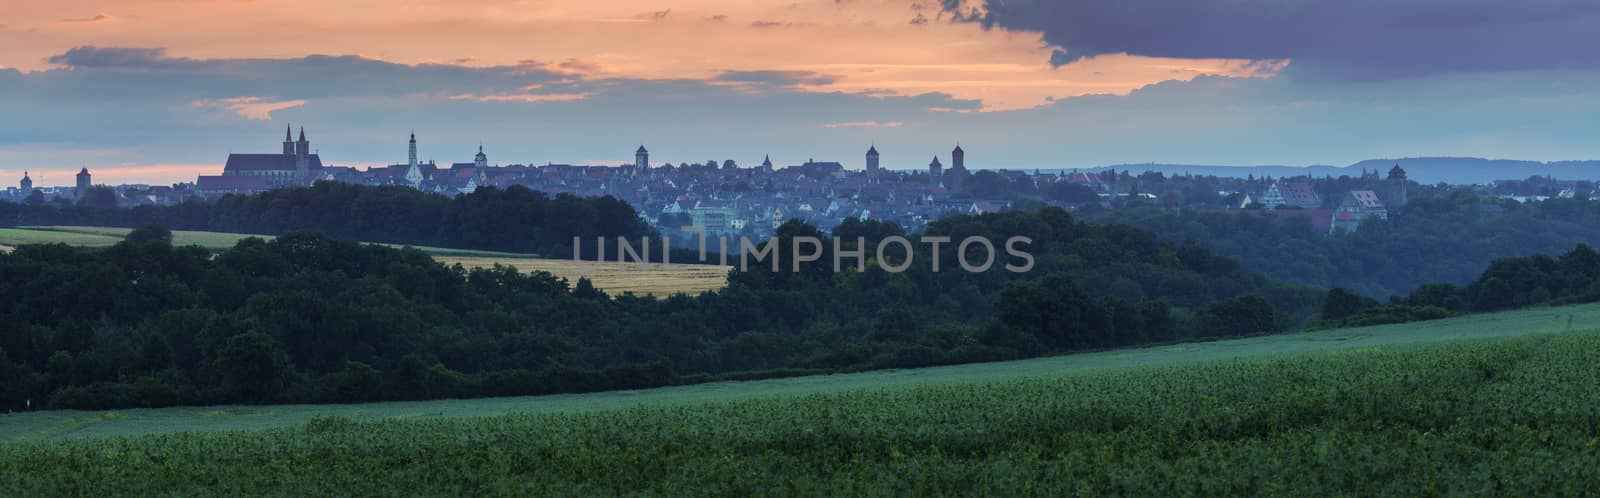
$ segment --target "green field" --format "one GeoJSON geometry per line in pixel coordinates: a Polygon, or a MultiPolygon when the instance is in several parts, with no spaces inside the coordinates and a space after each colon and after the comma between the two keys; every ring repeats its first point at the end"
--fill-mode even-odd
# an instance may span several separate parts
{"type": "MultiPolygon", "coordinates": [[[[567,259],[540,258],[536,255],[420,246],[414,246],[446,264],[461,264],[465,267],[487,267],[497,264],[512,266],[523,272],[544,271],[574,282],[581,277],[588,277],[598,288],[613,294],[626,292],[664,296],[679,292],[693,294],[726,286],[727,267],[712,265],[692,265],[680,264],[665,268],[653,264],[649,269],[639,269],[637,265],[612,262],[592,262],[580,263],[567,259]]],[[[43,227],[0,228],[0,252],[19,245],[58,243],[88,247],[106,247],[122,241],[131,228],[52,226],[43,227]]],[[[174,245],[197,245],[215,251],[231,248],[240,240],[250,237],[273,238],[260,235],[190,231],[173,231],[174,245]]],[[[400,245],[384,244],[395,248],[400,245]]]]}
{"type": "Polygon", "coordinates": [[[332,406],[221,407],[87,412],[41,412],[0,416],[0,491],[7,495],[187,494],[201,492],[307,495],[480,494],[831,495],[1009,494],[1268,495],[1395,494],[1573,495],[1600,489],[1600,341],[1600,324],[1600,304],[1501,313],[1403,325],[1324,331],[1082,354],[1024,361],[566,396],[332,406]]]}

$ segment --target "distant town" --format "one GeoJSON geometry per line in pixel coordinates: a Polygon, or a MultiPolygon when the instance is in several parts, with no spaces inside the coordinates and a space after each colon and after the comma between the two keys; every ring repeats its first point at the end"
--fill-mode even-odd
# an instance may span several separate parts
{"type": "Polygon", "coordinates": [[[867,146],[862,169],[848,169],[841,162],[813,160],[777,167],[770,158],[749,167],[729,160],[700,163],[651,163],[649,150],[642,144],[634,150],[633,161],[614,165],[494,164],[481,144],[470,162],[437,163],[419,160],[417,134],[408,136],[406,162],[363,169],[326,164],[312,148],[304,129],[286,128],[279,152],[228,154],[219,175],[200,175],[195,182],[164,186],[138,185],[97,186],[88,167],[80,169],[71,187],[36,187],[27,172],[16,186],[0,191],[0,200],[23,203],[85,204],[103,206],[172,205],[329,181],[374,186],[401,186],[449,196],[474,192],[478,188],[523,186],[552,195],[612,196],[632,204],[647,222],[669,236],[700,229],[712,234],[765,236],[786,220],[798,218],[827,231],[848,218],[893,222],[912,232],[945,215],[990,213],[1010,209],[1050,205],[1070,209],[1110,209],[1131,205],[1214,210],[1248,210],[1281,219],[1304,215],[1316,231],[1356,230],[1364,218],[1386,219],[1406,202],[1411,189],[1465,188],[1517,202],[1593,194],[1594,182],[1536,177],[1467,186],[1418,186],[1397,163],[1384,172],[1362,170],[1359,176],[1227,177],[1109,169],[1029,171],[969,167],[965,151],[958,144],[944,157],[934,154],[924,170],[885,169],[877,146],[867,146]]]}

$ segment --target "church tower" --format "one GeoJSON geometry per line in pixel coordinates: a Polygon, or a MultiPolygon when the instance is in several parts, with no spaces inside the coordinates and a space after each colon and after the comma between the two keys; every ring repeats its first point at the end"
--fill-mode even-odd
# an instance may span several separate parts
{"type": "Polygon", "coordinates": [[[645,147],[641,145],[636,151],[635,156],[635,165],[636,170],[641,172],[649,170],[649,153],[645,147]]]}
{"type": "Polygon", "coordinates": [[[423,178],[418,160],[417,144],[414,132],[412,132],[409,140],[408,161],[408,165],[404,175],[405,181],[413,187],[420,189],[420,185],[423,178]]]}
{"type": "Polygon", "coordinates": [[[292,127],[286,124],[285,140],[283,142],[283,155],[295,155],[295,145],[292,139],[292,127]]]}
{"type": "Polygon", "coordinates": [[[33,185],[33,182],[30,177],[28,171],[25,171],[24,177],[21,179],[20,184],[21,194],[25,197],[31,194],[33,185]]]}
{"type": "Polygon", "coordinates": [[[310,154],[310,145],[305,135],[303,126],[300,131],[298,140],[295,143],[295,155],[298,157],[308,157],[310,154]]]}
{"type": "Polygon", "coordinates": [[[866,170],[868,174],[874,174],[878,173],[880,166],[880,155],[873,144],[866,153],[866,170]]]}
{"type": "Polygon", "coordinates": [[[929,180],[931,186],[938,186],[941,180],[943,167],[936,155],[928,166],[929,172],[929,180]]]}
{"type": "Polygon", "coordinates": [[[764,156],[764,160],[760,167],[764,173],[770,173],[774,170],[773,165],[770,159],[770,155],[764,156]]]}
{"type": "Polygon", "coordinates": [[[416,169],[418,166],[418,159],[417,144],[414,132],[412,132],[410,136],[408,158],[408,165],[410,169],[416,169]]]}
{"type": "Polygon", "coordinates": [[[474,158],[474,165],[476,169],[481,170],[487,168],[487,158],[485,153],[484,153],[482,145],[480,144],[478,151],[474,158]]]}
{"type": "Polygon", "coordinates": [[[299,138],[295,144],[295,169],[297,181],[304,181],[308,179],[310,175],[309,171],[310,155],[310,145],[305,136],[303,126],[300,130],[299,138]]]}

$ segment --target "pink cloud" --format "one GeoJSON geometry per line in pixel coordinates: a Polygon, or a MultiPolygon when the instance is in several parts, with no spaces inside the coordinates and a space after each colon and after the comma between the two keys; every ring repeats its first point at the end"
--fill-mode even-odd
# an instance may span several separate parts
{"type": "Polygon", "coordinates": [[[103,13],[99,13],[91,17],[73,18],[64,18],[57,21],[58,23],[81,24],[97,24],[115,22],[119,20],[117,17],[103,13]]]}
{"type": "Polygon", "coordinates": [[[262,97],[246,96],[221,99],[204,99],[190,103],[195,107],[222,109],[236,114],[250,120],[266,121],[271,119],[271,112],[305,105],[307,100],[268,101],[262,97]]]}
{"type": "Polygon", "coordinates": [[[498,95],[483,95],[463,94],[447,97],[452,100],[474,100],[480,102],[525,102],[529,103],[540,102],[566,102],[583,100],[589,97],[589,93],[553,93],[549,94],[520,94],[498,95]]]}
{"type": "Polygon", "coordinates": [[[889,121],[885,122],[873,121],[857,121],[853,122],[848,122],[828,123],[821,126],[824,128],[855,128],[859,127],[864,128],[898,128],[905,124],[900,121],[889,121]]]}

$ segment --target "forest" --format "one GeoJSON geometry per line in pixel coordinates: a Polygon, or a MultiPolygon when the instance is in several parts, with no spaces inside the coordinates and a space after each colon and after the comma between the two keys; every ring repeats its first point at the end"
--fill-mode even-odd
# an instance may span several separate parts
{"type": "MultiPolygon", "coordinates": [[[[1550,202],[1482,218],[1482,201],[1466,194],[1412,203],[1393,225],[1371,224],[1357,233],[1318,238],[1247,216],[1177,213],[1140,219],[1216,234],[1177,240],[1140,227],[1086,222],[1059,208],[945,217],[915,235],[890,222],[848,220],[828,234],[795,219],[779,228],[775,251],[784,272],[761,265],[730,273],[729,286],[718,291],[662,298],[606,294],[584,279],[574,282],[506,267],[468,269],[441,265],[419,250],[353,242],[349,238],[529,250],[557,250],[574,234],[648,235],[627,204],[607,198],[546,197],[522,188],[488,189],[451,199],[396,189],[321,184],[203,205],[111,211],[80,207],[35,209],[26,216],[62,216],[37,222],[121,224],[157,220],[194,228],[283,234],[273,240],[247,239],[220,253],[173,245],[167,226],[148,224],[108,249],[26,244],[0,258],[0,408],[106,408],[231,403],[350,402],[582,392],[728,380],[1001,360],[1137,345],[1278,332],[1308,327],[1357,326],[1431,319],[1467,313],[1600,299],[1600,256],[1586,245],[1484,263],[1472,276],[1401,287],[1414,291],[1374,300],[1370,288],[1284,283],[1252,270],[1273,264],[1226,256],[1246,241],[1275,239],[1312,259],[1346,253],[1361,264],[1345,270],[1377,280],[1400,270],[1383,258],[1416,261],[1404,248],[1433,247],[1436,268],[1468,264],[1481,256],[1438,248],[1443,227],[1503,226],[1510,236],[1479,235],[1484,248],[1542,222],[1542,233],[1587,233],[1550,227],[1595,215],[1585,203],[1550,202]],[[1004,270],[1006,254],[986,272],[959,272],[956,251],[915,244],[910,254],[886,253],[891,262],[919,261],[900,274],[888,272],[875,260],[833,271],[833,236],[845,251],[869,248],[894,235],[1003,239],[1026,235],[1035,264],[1027,274],[1004,270]],[[795,237],[823,239],[818,259],[790,272],[795,237]],[[518,230],[443,225],[462,212],[504,221],[518,230]],[[1358,255],[1361,239],[1377,249],[1358,255]]],[[[1550,236],[1540,242],[1553,248],[1574,235],[1550,236]]]]}
{"type": "MultiPolygon", "coordinates": [[[[1275,284],[1195,245],[1169,245],[1142,229],[1088,224],[1052,207],[1042,211],[951,217],[932,224],[925,234],[955,238],[1023,234],[1033,238],[1034,271],[1018,275],[995,265],[987,272],[943,271],[916,264],[904,273],[887,273],[874,264],[834,274],[830,254],[796,272],[736,271],[723,291],[667,297],[607,296],[584,280],[574,282],[502,268],[468,270],[440,265],[420,251],[357,243],[310,232],[288,232],[271,241],[248,239],[216,255],[196,247],[173,247],[166,229],[154,226],[133,231],[125,242],[103,249],[28,244],[0,257],[0,373],[0,405],[7,409],[100,408],[228,403],[341,402],[582,392],[708,381],[999,360],[1135,344],[1282,331],[1313,318],[1322,302],[1321,290],[1275,284]]],[[[899,233],[895,225],[851,221],[834,232],[852,245],[899,233]]],[[[826,235],[793,220],[779,229],[779,257],[789,262],[792,237],[826,235]]],[[[955,254],[948,249],[939,255],[945,268],[956,268],[955,254]]]]}
{"type": "Polygon", "coordinates": [[[1127,224],[1155,232],[1168,242],[1202,241],[1208,249],[1241,262],[1247,268],[1279,281],[1323,287],[1342,287],[1379,300],[1406,295],[1427,283],[1468,284],[1495,260],[1539,254],[1559,254],[1579,244],[1600,244],[1600,204],[1583,199],[1555,199],[1526,203],[1484,197],[1467,190],[1449,190],[1434,196],[1417,196],[1385,220],[1367,220],[1354,232],[1331,235],[1311,229],[1309,219],[1295,216],[1282,223],[1250,211],[1172,210],[1147,205],[1084,211],[1080,216],[1097,223],[1127,224]]]}
{"type": "Polygon", "coordinates": [[[571,257],[573,237],[627,237],[633,240],[650,234],[650,229],[627,203],[609,196],[582,198],[564,193],[552,197],[525,187],[487,188],[454,197],[425,193],[406,187],[376,187],[320,181],[311,187],[278,189],[251,195],[229,195],[212,202],[195,200],[172,206],[105,207],[86,202],[73,205],[0,203],[0,226],[59,225],[107,226],[132,228],[155,224],[171,229],[273,235],[300,230],[316,231],[337,238],[374,242],[539,254],[556,257],[571,257]]]}

